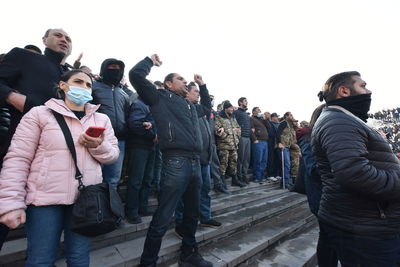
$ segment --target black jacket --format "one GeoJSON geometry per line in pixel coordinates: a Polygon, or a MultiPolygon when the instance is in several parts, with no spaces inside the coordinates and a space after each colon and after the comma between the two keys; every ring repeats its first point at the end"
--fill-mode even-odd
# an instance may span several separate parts
{"type": "Polygon", "coordinates": [[[10,122],[10,126],[8,134],[8,141],[10,141],[20,120],[25,113],[29,111],[32,107],[42,105],[51,98],[56,97],[56,86],[60,80],[63,70],[60,64],[65,54],[55,52],[47,48],[43,55],[19,48],[14,48],[6,55],[0,65],[0,107],[7,107],[6,99],[11,92],[15,91],[26,96],[26,101],[23,114],[13,107],[9,106],[10,113],[11,117],[10,122]]]}
{"type": "Polygon", "coordinates": [[[129,110],[129,97],[120,86],[113,87],[99,81],[94,81],[92,94],[93,98],[92,104],[101,104],[100,109],[99,107],[98,112],[106,114],[110,118],[116,137],[120,140],[124,140],[126,136],[127,128],[126,118],[128,114],[129,110]]]}
{"type": "Polygon", "coordinates": [[[400,167],[399,162],[384,139],[378,133],[352,114],[344,109],[340,110],[329,106],[322,112],[313,129],[312,136],[312,146],[322,181],[322,196],[318,216],[320,220],[330,225],[348,232],[368,238],[379,239],[388,239],[400,233],[400,167]]]}
{"type": "Polygon", "coordinates": [[[250,118],[249,116],[244,109],[240,108],[238,108],[234,113],[234,115],[238,123],[241,128],[241,137],[246,137],[250,138],[252,133],[251,126],[250,118]]]}
{"type": "Polygon", "coordinates": [[[157,134],[156,127],[153,117],[148,106],[145,104],[139,98],[134,101],[130,107],[127,123],[128,127],[127,143],[128,147],[135,147],[150,149],[154,149],[154,140],[157,134]],[[153,127],[147,130],[143,125],[144,122],[150,122],[153,127]]]}
{"type": "Polygon", "coordinates": [[[202,85],[200,88],[200,104],[195,104],[196,110],[199,117],[199,124],[202,140],[202,150],[200,158],[200,162],[203,166],[210,164],[212,155],[212,147],[213,141],[212,137],[214,133],[211,131],[209,119],[211,116],[211,100],[206,85],[202,85]]]}
{"type": "Polygon", "coordinates": [[[166,155],[181,156],[192,158],[200,158],[200,154],[202,149],[202,139],[199,127],[199,121],[197,112],[194,105],[182,97],[169,90],[159,89],[158,91],[155,86],[145,78],[149,73],[153,63],[151,59],[147,57],[135,65],[131,70],[129,74],[130,81],[139,95],[147,105],[149,105],[157,126],[158,132],[158,138],[161,152],[166,155]]]}

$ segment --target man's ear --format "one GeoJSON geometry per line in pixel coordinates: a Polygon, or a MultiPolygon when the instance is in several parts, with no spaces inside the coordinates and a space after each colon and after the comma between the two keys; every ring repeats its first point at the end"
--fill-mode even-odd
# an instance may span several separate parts
{"type": "Polygon", "coordinates": [[[348,88],[344,86],[340,86],[338,89],[337,98],[340,98],[347,97],[351,96],[351,90],[348,88]]]}
{"type": "Polygon", "coordinates": [[[170,81],[166,81],[165,83],[167,87],[167,88],[171,88],[172,84],[172,82],[170,81]]]}
{"type": "Polygon", "coordinates": [[[46,42],[44,41],[46,41],[46,37],[42,37],[42,41],[45,46],[46,46],[46,42]]]}

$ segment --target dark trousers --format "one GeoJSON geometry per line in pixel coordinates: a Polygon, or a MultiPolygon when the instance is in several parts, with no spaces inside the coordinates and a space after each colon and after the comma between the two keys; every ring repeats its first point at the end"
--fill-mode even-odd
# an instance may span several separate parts
{"type": "Polygon", "coordinates": [[[200,190],[202,181],[201,174],[201,168],[199,159],[194,159],[172,156],[163,155],[163,162],[161,180],[160,184],[159,205],[153,217],[148,230],[141,259],[141,265],[144,266],[155,264],[157,260],[163,236],[167,230],[178,202],[182,198],[184,206],[182,226],[184,230],[183,233],[182,250],[188,250],[197,246],[195,238],[195,233],[197,228],[199,213],[200,190]]]}
{"type": "Polygon", "coordinates": [[[400,262],[400,236],[395,236],[390,239],[381,240],[369,239],[360,237],[333,227],[323,222],[319,221],[320,228],[320,232],[317,249],[318,263],[319,267],[326,267],[337,266],[338,259],[343,267],[363,266],[372,267],[390,267],[399,266],[400,262]]]}
{"type": "Polygon", "coordinates": [[[221,178],[219,168],[220,170],[220,162],[218,156],[217,149],[215,144],[213,144],[212,147],[212,157],[210,165],[210,172],[211,178],[214,184],[214,186],[220,186],[224,183],[221,178]]]}
{"type": "Polygon", "coordinates": [[[238,177],[242,178],[246,178],[248,169],[249,167],[251,155],[251,141],[249,137],[240,137],[239,145],[238,149],[237,168],[237,173],[238,177]]]}
{"type": "Polygon", "coordinates": [[[6,239],[8,232],[9,232],[9,228],[3,224],[0,224],[0,252],[2,247],[6,239]]]}
{"type": "Polygon", "coordinates": [[[159,147],[159,144],[156,144],[155,149],[155,153],[154,172],[152,184],[153,190],[158,193],[160,190],[161,169],[162,167],[162,154],[159,147]]]}
{"type": "Polygon", "coordinates": [[[144,213],[148,212],[148,199],[151,188],[151,183],[153,180],[153,174],[155,157],[155,153],[154,149],[138,148],[133,148],[129,150],[129,154],[128,175],[127,187],[126,204],[125,209],[127,217],[134,217],[138,216],[138,213],[144,213]]]}

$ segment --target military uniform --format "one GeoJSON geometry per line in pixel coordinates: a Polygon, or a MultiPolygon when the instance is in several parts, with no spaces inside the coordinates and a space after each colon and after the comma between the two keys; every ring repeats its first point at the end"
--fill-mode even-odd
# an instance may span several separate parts
{"type": "Polygon", "coordinates": [[[220,136],[217,135],[217,146],[219,151],[220,167],[220,171],[221,177],[225,176],[228,165],[230,170],[230,174],[235,176],[237,173],[237,152],[240,136],[240,127],[236,120],[233,116],[228,117],[228,115],[222,110],[216,118],[215,125],[215,130],[218,134],[218,130],[222,128],[224,129],[224,133],[220,136]]]}

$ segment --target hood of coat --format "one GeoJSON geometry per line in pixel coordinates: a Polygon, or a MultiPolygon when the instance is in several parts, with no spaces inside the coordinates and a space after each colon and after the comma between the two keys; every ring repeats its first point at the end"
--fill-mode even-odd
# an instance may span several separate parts
{"type": "MultiPolygon", "coordinates": [[[[44,104],[44,105],[50,109],[65,116],[71,117],[75,118],[75,114],[71,111],[63,100],[53,98],[49,100],[44,104]]],[[[101,105],[95,105],[87,103],[86,105],[85,103],[85,116],[89,116],[96,112],[100,106],[101,105]]]]}

